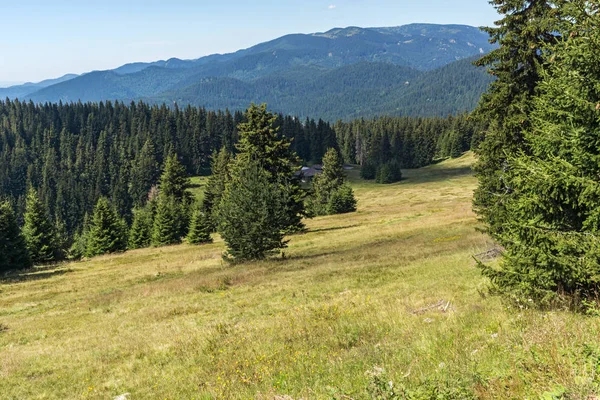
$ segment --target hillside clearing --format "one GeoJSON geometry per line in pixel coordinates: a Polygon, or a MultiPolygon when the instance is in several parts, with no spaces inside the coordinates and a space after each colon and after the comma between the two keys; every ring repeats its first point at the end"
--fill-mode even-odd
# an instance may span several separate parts
{"type": "Polygon", "coordinates": [[[300,398],[368,398],[369,372],[378,367],[385,369],[385,379],[410,391],[436,391],[443,398],[536,398],[543,394],[585,399],[595,393],[600,355],[598,319],[568,313],[507,309],[497,298],[485,296],[485,284],[471,256],[489,250],[493,245],[486,236],[476,231],[477,222],[471,210],[471,196],[477,180],[470,174],[471,154],[460,158],[418,170],[406,170],[403,183],[381,186],[352,179],[360,207],[357,213],[316,218],[307,222],[308,233],[293,236],[283,259],[232,266],[222,263],[223,241],[199,247],[185,245],[136,251],[7,276],[0,285],[0,392],[3,398],[110,398],[128,392],[131,399],[226,398],[276,398],[277,394],[300,398]]]}

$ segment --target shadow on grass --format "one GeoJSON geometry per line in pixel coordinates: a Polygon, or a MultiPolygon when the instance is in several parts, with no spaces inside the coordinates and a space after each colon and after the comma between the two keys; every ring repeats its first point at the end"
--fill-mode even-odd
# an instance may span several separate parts
{"type": "Polygon", "coordinates": [[[6,284],[17,283],[47,279],[57,276],[63,275],[73,271],[70,269],[59,269],[55,266],[47,266],[37,267],[30,269],[12,272],[0,277],[0,284],[6,284]]]}
{"type": "Polygon", "coordinates": [[[473,175],[473,170],[469,165],[464,167],[450,168],[436,168],[420,170],[413,170],[408,173],[407,174],[404,179],[408,180],[412,183],[418,184],[421,183],[428,183],[448,180],[448,179],[468,176],[473,175]]]}
{"type": "Polygon", "coordinates": [[[312,229],[305,232],[306,233],[316,233],[332,231],[342,230],[360,226],[359,224],[352,224],[354,225],[341,226],[325,228],[316,229],[312,229]]]}

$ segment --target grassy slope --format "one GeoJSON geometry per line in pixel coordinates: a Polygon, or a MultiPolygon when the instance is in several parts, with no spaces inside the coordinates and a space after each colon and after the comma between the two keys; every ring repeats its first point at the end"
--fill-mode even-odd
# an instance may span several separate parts
{"type": "Polygon", "coordinates": [[[167,398],[275,398],[276,394],[301,398],[367,398],[368,372],[375,366],[383,367],[397,386],[439,388],[442,398],[458,398],[463,391],[486,399],[536,396],[564,385],[579,399],[590,393],[598,351],[594,351],[599,325],[597,319],[563,313],[507,309],[496,298],[482,297],[479,290],[486,286],[470,256],[490,248],[489,239],[475,231],[476,221],[470,210],[470,197],[476,181],[469,173],[470,156],[418,170],[406,171],[407,181],[387,186],[358,182],[354,186],[359,199],[359,213],[308,220],[309,233],[293,236],[285,259],[230,267],[221,263],[222,241],[201,247],[181,246],[135,251],[11,277],[0,285],[0,388],[3,398],[107,398],[129,391],[132,399],[167,398]],[[435,308],[418,314],[413,311],[444,300],[446,313],[435,308]]]}

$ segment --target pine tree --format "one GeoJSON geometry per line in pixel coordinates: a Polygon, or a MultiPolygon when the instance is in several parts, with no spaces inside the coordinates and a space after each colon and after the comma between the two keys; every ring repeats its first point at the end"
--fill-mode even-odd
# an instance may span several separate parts
{"type": "Polygon", "coordinates": [[[155,149],[152,139],[147,139],[140,152],[134,161],[131,173],[131,182],[130,193],[134,203],[137,207],[144,205],[147,200],[148,193],[152,185],[156,184],[160,173],[158,163],[156,159],[155,149]]]}
{"type": "Polygon", "coordinates": [[[190,244],[200,244],[213,242],[212,241],[211,235],[212,231],[212,224],[211,219],[207,213],[200,209],[196,209],[193,214],[191,219],[189,231],[187,237],[187,242],[190,244]]]}
{"type": "Polygon", "coordinates": [[[226,257],[235,261],[254,260],[261,259],[285,247],[287,243],[284,239],[284,229],[288,227],[287,209],[288,199],[286,193],[281,189],[286,186],[270,182],[270,176],[259,162],[248,157],[236,159],[232,169],[232,176],[226,186],[225,192],[218,209],[219,223],[218,230],[227,245],[226,257]]]}
{"type": "Polygon", "coordinates": [[[87,236],[87,240],[85,256],[90,257],[127,250],[127,231],[125,222],[121,219],[105,197],[101,197],[96,204],[87,236]]]}
{"type": "Polygon", "coordinates": [[[85,213],[83,223],[81,227],[73,236],[72,244],[68,251],[68,258],[77,260],[86,256],[88,240],[90,229],[89,214],[85,213]]]}
{"type": "Polygon", "coordinates": [[[303,229],[302,217],[304,216],[304,193],[300,186],[299,178],[295,176],[300,159],[291,149],[291,143],[282,136],[276,126],[277,117],[268,111],[265,103],[259,106],[252,104],[245,113],[246,121],[240,124],[238,130],[240,139],[237,145],[238,153],[236,158],[247,159],[243,162],[248,163],[252,160],[258,161],[259,165],[264,169],[271,184],[278,184],[282,186],[281,190],[288,194],[285,230],[289,232],[295,232],[303,229]]]}
{"type": "Polygon", "coordinates": [[[555,35],[560,23],[561,1],[535,0],[491,0],[490,2],[504,18],[498,22],[496,27],[483,29],[490,35],[490,42],[499,44],[499,48],[489,53],[476,63],[480,66],[488,66],[496,79],[482,98],[476,114],[480,119],[490,121],[490,126],[483,141],[477,150],[478,160],[475,168],[479,181],[474,197],[474,208],[488,228],[488,232],[496,239],[501,234],[505,221],[510,218],[505,211],[505,198],[510,194],[511,188],[507,186],[505,176],[510,167],[507,161],[507,155],[527,150],[522,134],[531,126],[530,115],[533,97],[540,78],[544,54],[553,50],[548,45],[556,41],[555,35]]]}
{"type": "Polygon", "coordinates": [[[600,283],[600,207],[600,122],[600,39],[598,6],[586,2],[574,1],[562,9],[576,25],[564,27],[564,39],[553,46],[552,55],[538,88],[540,94],[535,98],[530,127],[523,136],[530,151],[513,154],[508,160],[512,167],[505,178],[512,191],[505,201],[505,210],[509,216],[499,237],[506,250],[500,268],[481,265],[485,275],[491,278],[496,289],[518,299],[531,299],[541,306],[565,304],[577,307],[580,300],[596,300],[600,283]]]}
{"type": "Polygon", "coordinates": [[[133,219],[131,227],[129,231],[128,248],[131,249],[137,249],[149,247],[151,244],[153,228],[153,222],[152,205],[148,204],[146,206],[134,208],[133,213],[133,219]]]}
{"type": "Polygon", "coordinates": [[[160,192],[169,197],[172,197],[178,201],[189,201],[191,197],[188,190],[190,186],[190,182],[185,169],[178,159],[177,154],[172,154],[167,158],[159,183],[160,192]]]}
{"type": "MultiPolygon", "coordinates": [[[[323,158],[323,164],[322,173],[314,177],[312,184],[311,196],[307,202],[307,208],[312,215],[319,215],[334,214],[353,211],[351,206],[346,207],[342,205],[342,198],[346,198],[349,195],[354,198],[352,190],[346,188],[342,191],[338,192],[345,182],[345,175],[341,158],[337,150],[329,148],[323,158]],[[334,204],[330,206],[332,200],[334,204]]],[[[354,210],[356,203],[354,199],[354,210]]]]}
{"type": "Polygon", "coordinates": [[[399,165],[396,161],[392,161],[381,165],[377,170],[376,178],[376,182],[382,184],[389,184],[400,181],[402,177],[402,173],[399,165]]]}
{"type": "Polygon", "coordinates": [[[24,217],[24,224],[22,232],[25,239],[31,261],[36,264],[49,262],[55,260],[59,253],[57,246],[57,240],[55,232],[55,228],[48,217],[47,213],[35,190],[31,187],[27,194],[26,205],[26,209],[24,217]]]}
{"type": "Polygon", "coordinates": [[[181,239],[183,235],[182,206],[181,202],[172,195],[168,195],[161,191],[158,197],[153,227],[151,244],[154,246],[163,246],[181,243],[181,239]]]}
{"type": "Polygon", "coordinates": [[[3,200],[0,204],[0,272],[10,271],[27,268],[31,266],[31,261],[28,255],[26,244],[23,236],[19,229],[14,212],[10,203],[3,200]]]}
{"type": "Polygon", "coordinates": [[[211,232],[216,230],[216,211],[223,195],[226,184],[229,178],[229,171],[231,160],[231,155],[224,146],[218,153],[215,151],[212,156],[211,171],[211,175],[208,180],[205,190],[202,204],[202,208],[204,212],[210,220],[211,224],[211,232]]]}
{"type": "Polygon", "coordinates": [[[354,195],[353,189],[347,184],[344,184],[333,190],[329,197],[327,204],[327,213],[330,215],[347,213],[356,211],[357,201],[354,195]]]}

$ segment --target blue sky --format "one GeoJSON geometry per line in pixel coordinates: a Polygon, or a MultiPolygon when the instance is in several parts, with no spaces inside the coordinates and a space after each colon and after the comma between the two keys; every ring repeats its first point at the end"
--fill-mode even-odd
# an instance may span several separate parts
{"type": "Polygon", "coordinates": [[[225,0],[217,1],[189,0],[0,0],[0,83],[24,81],[37,81],[67,74],[114,68],[132,61],[152,61],[174,57],[189,59],[209,54],[234,51],[290,33],[308,33],[328,30],[334,27],[357,26],[394,26],[417,22],[466,24],[475,26],[490,25],[498,18],[495,10],[484,0],[351,0],[255,1],[225,0]]]}

